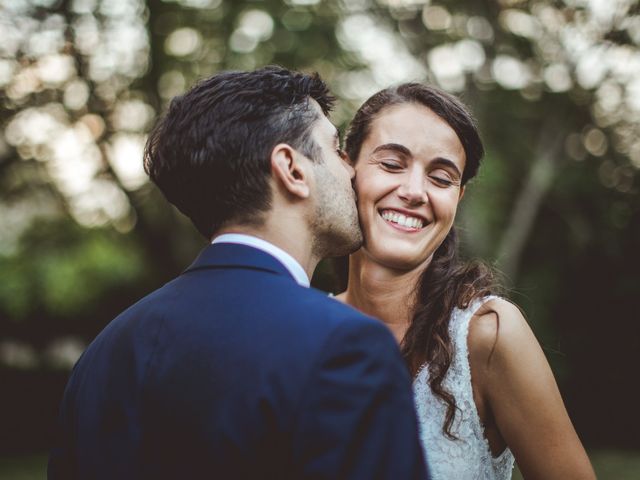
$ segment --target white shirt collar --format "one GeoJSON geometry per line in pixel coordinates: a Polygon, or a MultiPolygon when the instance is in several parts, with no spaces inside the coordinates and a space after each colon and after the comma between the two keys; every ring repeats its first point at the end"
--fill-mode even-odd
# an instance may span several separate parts
{"type": "Polygon", "coordinates": [[[234,233],[230,234],[223,234],[214,238],[211,243],[213,244],[222,243],[232,243],[246,245],[263,251],[274,257],[284,265],[294,278],[299,285],[306,287],[310,287],[310,279],[302,267],[290,254],[271,243],[257,237],[245,234],[239,234],[234,233]]]}

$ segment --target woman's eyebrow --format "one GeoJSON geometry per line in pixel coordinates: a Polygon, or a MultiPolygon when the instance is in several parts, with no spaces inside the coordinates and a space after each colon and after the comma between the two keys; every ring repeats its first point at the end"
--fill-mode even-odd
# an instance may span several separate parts
{"type": "Polygon", "coordinates": [[[452,169],[456,172],[458,176],[461,176],[462,174],[459,169],[457,165],[452,161],[446,158],[442,157],[438,157],[434,159],[433,159],[431,163],[436,165],[440,165],[444,167],[447,167],[452,169]]]}
{"type": "Polygon", "coordinates": [[[390,150],[399,152],[406,156],[411,156],[412,154],[410,150],[406,147],[400,144],[394,143],[388,143],[386,144],[380,145],[375,148],[372,153],[376,153],[383,150],[390,150]]]}

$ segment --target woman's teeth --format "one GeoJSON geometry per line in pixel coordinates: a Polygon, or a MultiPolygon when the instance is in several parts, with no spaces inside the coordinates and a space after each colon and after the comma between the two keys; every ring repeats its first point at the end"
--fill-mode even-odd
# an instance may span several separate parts
{"type": "Polygon", "coordinates": [[[395,223],[401,226],[411,228],[423,228],[423,220],[420,218],[408,216],[389,210],[381,211],[381,215],[383,219],[390,222],[395,223]]]}

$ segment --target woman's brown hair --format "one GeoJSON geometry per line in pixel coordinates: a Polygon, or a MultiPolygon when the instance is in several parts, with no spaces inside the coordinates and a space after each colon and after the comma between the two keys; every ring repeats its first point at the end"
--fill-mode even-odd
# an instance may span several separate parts
{"type": "MultiPolygon", "coordinates": [[[[453,358],[453,347],[449,332],[449,323],[454,308],[467,308],[471,301],[494,292],[496,288],[493,273],[489,267],[480,262],[464,262],[458,258],[457,235],[453,226],[442,244],[436,250],[432,260],[421,276],[416,286],[416,300],[412,320],[401,344],[402,352],[412,374],[416,375],[422,365],[426,364],[429,371],[429,385],[434,394],[443,400],[447,407],[443,431],[449,438],[456,438],[451,431],[457,407],[456,398],[442,385],[453,358]]],[[[455,97],[434,87],[416,83],[407,83],[383,90],[370,97],[358,110],[347,132],[345,149],[350,158],[356,163],[362,144],[370,132],[371,124],[384,109],[396,105],[411,103],[425,106],[442,118],[456,133],[465,151],[466,163],[462,178],[462,186],[477,174],[484,151],[475,121],[465,106],[455,97]]]]}

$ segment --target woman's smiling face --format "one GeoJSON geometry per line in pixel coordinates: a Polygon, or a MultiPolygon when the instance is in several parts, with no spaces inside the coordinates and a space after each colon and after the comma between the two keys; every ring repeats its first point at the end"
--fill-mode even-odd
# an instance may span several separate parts
{"type": "Polygon", "coordinates": [[[363,252],[379,263],[393,269],[410,270],[427,264],[452,227],[459,201],[463,193],[461,182],[466,160],[465,151],[457,135],[449,124],[427,107],[414,103],[405,103],[384,108],[372,122],[355,164],[355,186],[358,197],[358,210],[364,237],[363,252]]]}

